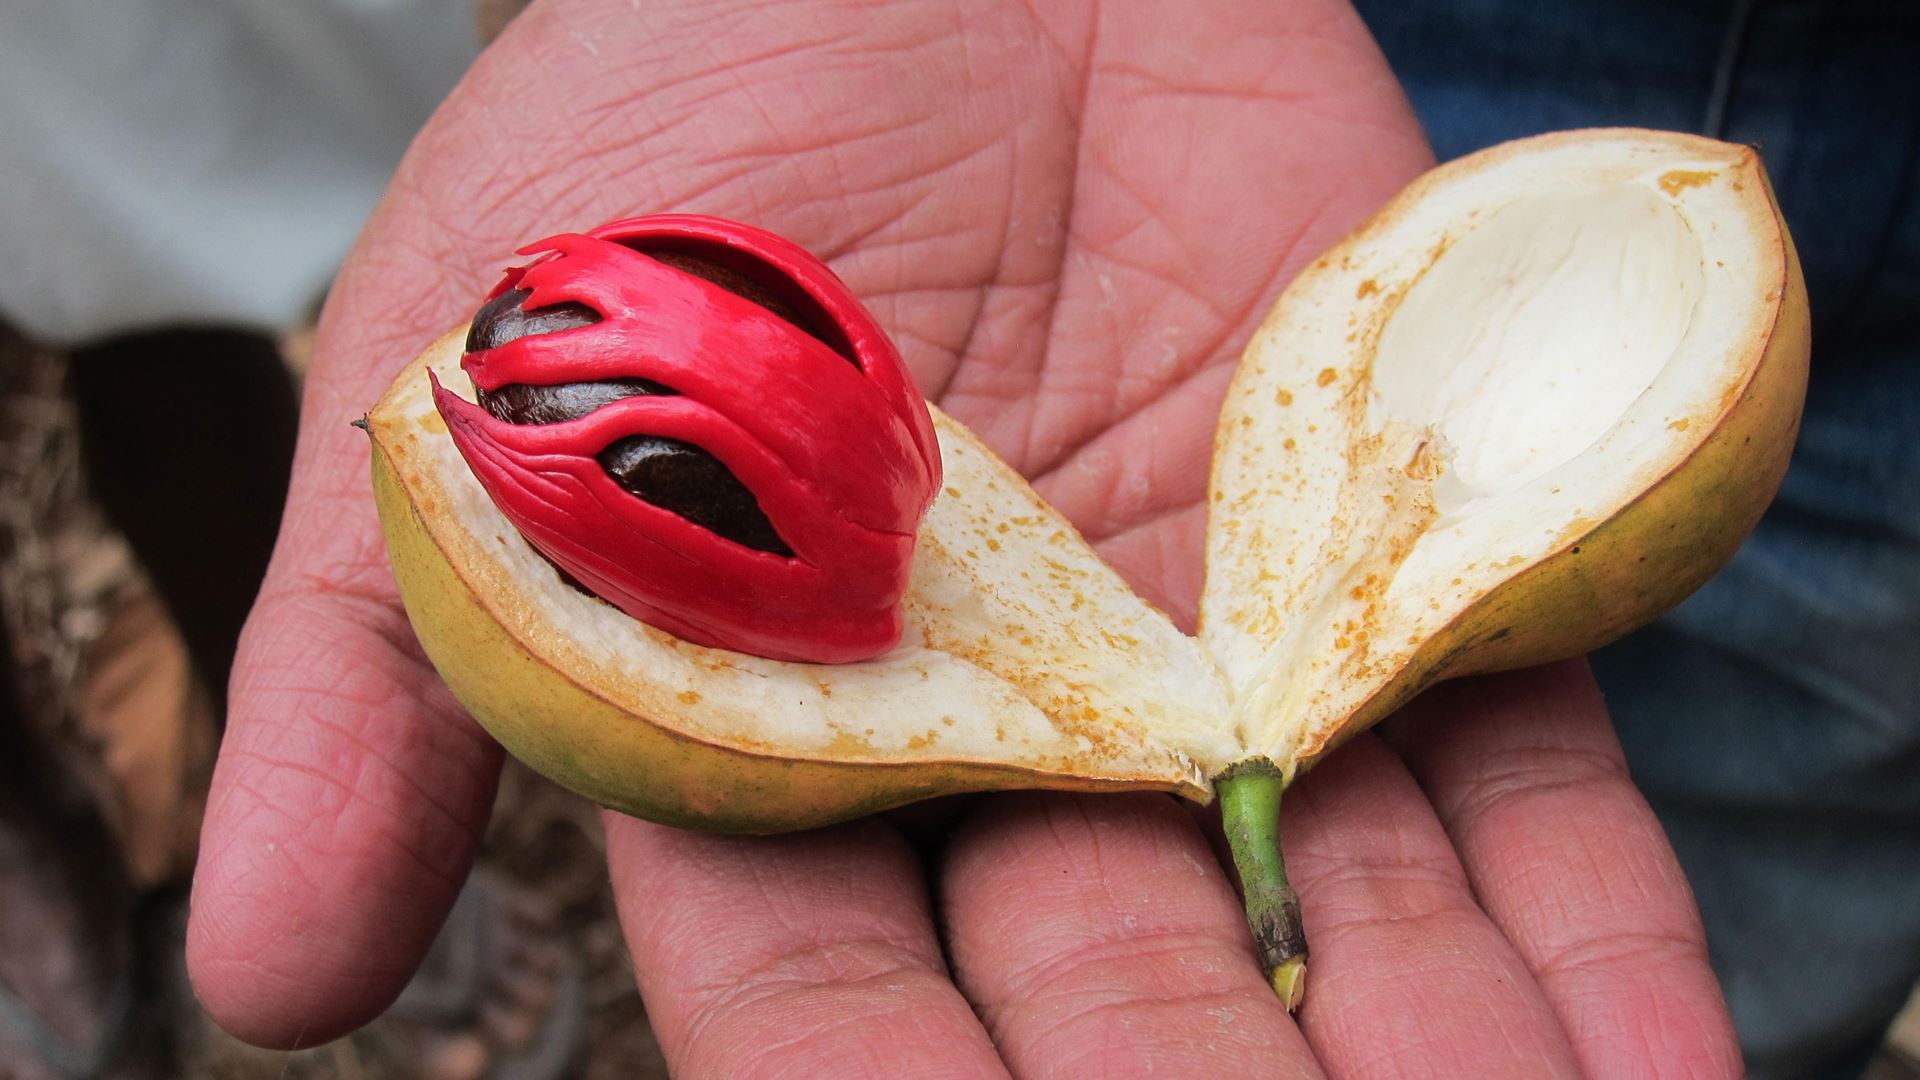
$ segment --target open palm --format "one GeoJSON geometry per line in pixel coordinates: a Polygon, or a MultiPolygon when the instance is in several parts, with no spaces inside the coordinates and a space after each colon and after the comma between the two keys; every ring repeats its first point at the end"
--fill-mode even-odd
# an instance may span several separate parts
{"type": "MultiPolygon", "coordinates": [[[[195,888],[189,962],[206,1007],[243,1038],[278,1045],[333,1037],[381,1010],[410,975],[468,871],[492,796],[501,753],[440,686],[400,612],[372,509],[365,442],[349,429],[407,357],[470,313],[515,247],[529,239],[638,213],[683,209],[740,218],[787,234],[829,260],[893,333],[925,391],[1033,478],[1138,589],[1190,626],[1197,599],[1211,423],[1242,340],[1290,276],[1428,163],[1426,145],[1358,19],[1332,0],[1143,4],[955,2],[721,4],[556,0],[532,8],[481,60],[418,140],[336,286],[321,327],[290,503],[272,568],[244,638],[195,888]]],[[[929,874],[900,833],[879,821],[760,841],[701,836],[608,815],[613,880],[647,1008],[671,1063],[686,1075],[1210,1074],[1436,1075],[1734,1073],[1739,1063],[1688,892],[1657,825],[1631,786],[1592,684],[1579,664],[1443,688],[1393,724],[1392,744],[1367,736],[1331,759],[1291,795],[1286,840],[1315,950],[1307,1005],[1295,1023],[1262,982],[1231,884],[1194,817],[1168,797],[999,796],[978,802],[929,874]]]]}

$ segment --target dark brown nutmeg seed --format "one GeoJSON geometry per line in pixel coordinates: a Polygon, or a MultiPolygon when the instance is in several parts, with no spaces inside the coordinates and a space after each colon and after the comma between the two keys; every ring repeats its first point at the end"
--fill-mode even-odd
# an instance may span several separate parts
{"type": "Polygon", "coordinates": [[[789,557],[793,555],[760,508],[752,492],[715,457],[697,446],[665,437],[637,436],[615,441],[597,456],[602,467],[627,490],[652,504],[675,513],[741,546],[789,557]]]}
{"type": "Polygon", "coordinates": [[[480,404],[497,419],[514,424],[547,424],[564,422],[580,418],[606,405],[629,397],[675,395],[676,391],[649,380],[634,378],[544,386],[513,384],[503,386],[490,393],[480,392],[476,395],[480,404]]]}
{"type": "Polygon", "coordinates": [[[470,353],[496,348],[521,337],[549,333],[591,325],[602,321],[598,312],[584,304],[570,302],[529,310],[521,307],[531,295],[531,290],[515,288],[502,293],[486,303],[474,317],[466,342],[466,351],[470,353]]]}

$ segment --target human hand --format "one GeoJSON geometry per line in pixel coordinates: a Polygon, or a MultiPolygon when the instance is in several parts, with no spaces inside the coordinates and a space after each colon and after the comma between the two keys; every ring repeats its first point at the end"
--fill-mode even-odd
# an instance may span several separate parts
{"type": "MultiPolygon", "coordinates": [[[[206,1008],[235,1034],[268,1045],[313,1044],[362,1023],[387,1005],[413,971],[470,867],[499,766],[499,749],[455,705],[418,648],[396,600],[368,488],[365,442],[349,428],[408,357],[471,311],[521,242],[635,213],[685,209],[736,217],[780,231],[825,257],[893,332],[924,390],[1027,473],[1145,595],[1192,624],[1213,419],[1241,344],[1287,279],[1429,163],[1424,142],[1362,27],[1343,3],[1207,4],[835,3],[742,5],[555,0],[530,10],[490,49],[420,137],[336,285],[319,333],[288,511],[271,570],[242,644],[195,888],[188,961],[206,1008]]],[[[1165,796],[1012,795],[979,801],[928,875],[899,831],[878,820],[767,840],[712,837],[606,816],[614,885],[645,1003],[670,1063],[684,1075],[981,1075],[1117,1071],[1484,1075],[1737,1070],[1736,1052],[1686,887],[1656,824],[1630,784],[1593,687],[1577,664],[1437,691],[1394,727],[1394,746],[1367,735],[1331,759],[1289,794],[1286,847],[1315,951],[1306,1007],[1295,1022],[1262,981],[1230,879],[1192,816],[1165,796]]]]}

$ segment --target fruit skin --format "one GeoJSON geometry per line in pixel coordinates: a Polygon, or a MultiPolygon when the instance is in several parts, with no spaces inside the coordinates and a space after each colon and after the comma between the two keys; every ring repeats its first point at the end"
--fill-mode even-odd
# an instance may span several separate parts
{"type": "Polygon", "coordinates": [[[516,338],[468,354],[462,364],[480,392],[632,379],[664,388],[606,403],[582,416],[553,423],[510,423],[436,385],[435,401],[459,450],[498,507],[537,549],[595,594],[642,621],[692,642],[778,659],[834,663],[871,659],[897,643],[917,526],[940,484],[940,460],[927,411],[892,343],[847,287],[805,250],[764,230],[697,215],[663,215],[616,222],[585,233],[555,236],[521,250],[540,257],[508,272],[489,298],[525,289],[527,311],[589,309],[600,317],[590,324],[516,338]],[[610,447],[634,439],[680,446],[715,458],[744,485],[783,543],[756,549],[627,491],[603,463],[610,447]],[[800,326],[763,305],[673,265],[689,255],[743,274],[774,293],[774,306],[806,314],[800,326]]]}
{"type": "Polygon", "coordinates": [[[1769,506],[1785,475],[1799,427],[1811,348],[1809,308],[1801,265],[1758,154],[1749,148],[1734,169],[1765,196],[1766,222],[1754,223],[1780,238],[1775,318],[1767,327],[1729,348],[1759,356],[1745,383],[1728,391],[1716,416],[1696,419],[1714,432],[1616,514],[1565,540],[1557,551],[1491,590],[1420,647],[1400,672],[1345,721],[1303,746],[1294,759],[1302,771],[1352,736],[1382,720],[1429,685],[1446,678],[1517,669],[1583,655],[1644,626],[1691,595],[1729,561],[1769,506]]]}

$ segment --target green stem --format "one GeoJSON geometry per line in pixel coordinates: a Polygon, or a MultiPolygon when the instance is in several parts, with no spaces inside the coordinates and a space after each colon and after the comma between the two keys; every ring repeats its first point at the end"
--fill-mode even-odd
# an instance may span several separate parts
{"type": "Polygon", "coordinates": [[[1226,836],[1241,882],[1247,916],[1265,975],[1290,1010],[1298,1009],[1303,993],[1307,949],[1297,893],[1290,887],[1281,855],[1278,828],[1280,799],[1286,782],[1279,768],[1267,758],[1252,758],[1230,766],[1214,780],[1226,836]]]}

